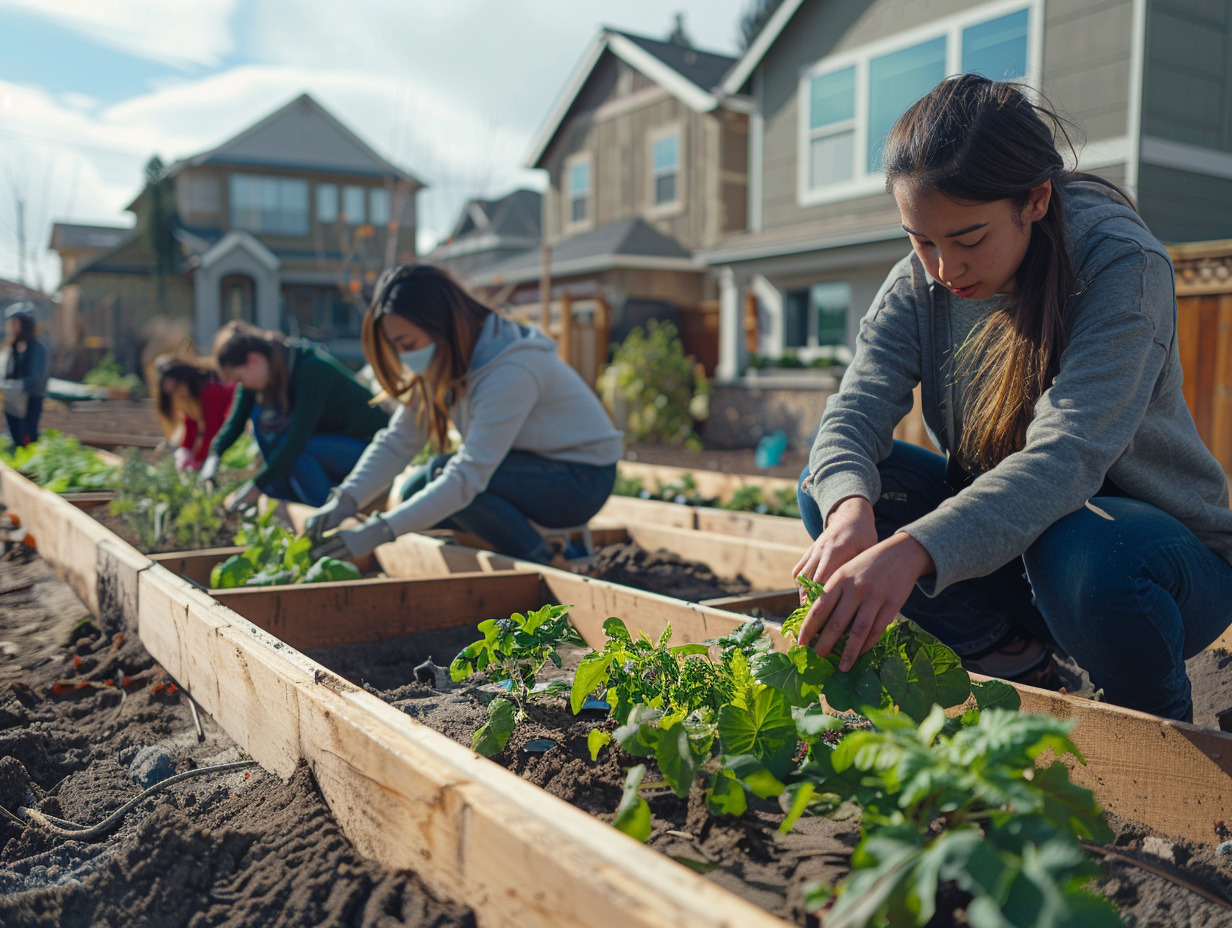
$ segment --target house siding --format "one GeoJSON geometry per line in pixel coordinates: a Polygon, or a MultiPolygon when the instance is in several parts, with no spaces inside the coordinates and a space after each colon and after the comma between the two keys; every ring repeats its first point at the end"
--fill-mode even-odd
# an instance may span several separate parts
{"type": "Polygon", "coordinates": [[[1154,0],[1148,7],[1144,75],[1142,128],[1145,135],[1217,150],[1232,151],[1232,48],[1232,13],[1226,3],[1213,0],[1154,0]]]}
{"type": "Polygon", "coordinates": [[[1144,163],[1140,170],[1140,188],[1139,207],[1142,215],[1155,235],[1166,242],[1196,241],[1232,238],[1232,179],[1213,177],[1144,163]]]}
{"type": "Polygon", "coordinates": [[[588,229],[639,216],[692,251],[713,243],[723,235],[743,227],[745,219],[744,185],[730,175],[743,174],[747,132],[747,116],[724,112],[700,113],[646,81],[632,81],[632,92],[621,98],[618,85],[619,61],[608,52],[597,64],[542,162],[549,174],[549,189],[545,194],[543,220],[545,242],[554,244],[567,236],[564,227],[566,160],[581,152],[591,153],[591,218],[588,229]],[[663,211],[652,203],[651,134],[673,127],[679,128],[680,209],[663,211]],[[732,163],[728,166],[723,152],[741,148],[740,156],[727,155],[732,163]],[[615,108],[605,105],[623,103],[615,108]]]}
{"type": "MultiPolygon", "coordinates": [[[[813,206],[800,206],[798,200],[799,82],[802,71],[828,55],[852,50],[944,17],[974,9],[969,1],[906,2],[902,0],[806,0],[759,65],[762,79],[764,115],[762,227],[766,230],[812,222],[872,228],[897,222],[897,211],[882,193],[813,206]]],[[[1046,0],[1044,7],[1043,69],[1046,76],[1043,91],[1055,107],[1079,125],[1078,143],[1124,138],[1128,120],[1132,0],[1046,0]]]]}

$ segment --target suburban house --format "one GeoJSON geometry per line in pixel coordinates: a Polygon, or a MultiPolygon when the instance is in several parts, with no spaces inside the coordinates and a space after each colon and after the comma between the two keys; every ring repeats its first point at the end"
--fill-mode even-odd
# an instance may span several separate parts
{"type": "Polygon", "coordinates": [[[753,354],[802,362],[847,355],[855,341],[857,326],[888,270],[910,248],[878,166],[880,146],[893,122],[906,107],[948,74],[972,71],[999,79],[1019,79],[1042,91],[1053,107],[1076,124],[1077,165],[1115,180],[1136,195],[1143,216],[1156,234],[1168,242],[1232,238],[1232,110],[1226,104],[1232,85],[1232,4],[1193,0],[1003,0],[785,0],[722,82],[721,94],[751,99],[747,228],[701,251],[719,280],[722,324],[719,381],[741,382],[753,354]]]}
{"type": "Polygon", "coordinates": [[[139,193],[127,209],[138,217],[135,228],[124,230],[56,223],[51,244],[63,261],[62,303],[79,318],[86,334],[110,344],[123,365],[135,370],[148,325],[157,316],[187,321],[198,350],[207,352],[219,327],[233,318],[323,341],[343,359],[360,360],[359,329],[364,293],[384,265],[415,260],[416,192],[424,186],[416,177],[384,159],[306,93],[215,148],[173,163],[139,193]]]}
{"type": "Polygon", "coordinates": [[[497,199],[473,199],[466,203],[448,236],[432,251],[427,260],[447,270],[464,283],[468,283],[474,275],[503,260],[524,252],[537,251],[541,241],[542,194],[534,190],[518,189],[497,199]]]}
{"type": "MultiPolygon", "coordinates": [[[[489,301],[512,308],[542,303],[541,290],[546,279],[553,300],[567,299],[569,311],[587,320],[600,317],[596,327],[618,341],[635,325],[654,317],[675,321],[688,348],[711,368],[717,360],[717,293],[713,278],[695,255],[745,227],[748,101],[722,97],[714,90],[735,59],[692,47],[678,21],[673,34],[664,42],[605,27],[584,54],[534,142],[525,166],[546,171],[549,182],[542,203],[543,246],[487,267],[470,281],[489,301]]],[[[596,350],[602,362],[606,344],[596,350]]]]}

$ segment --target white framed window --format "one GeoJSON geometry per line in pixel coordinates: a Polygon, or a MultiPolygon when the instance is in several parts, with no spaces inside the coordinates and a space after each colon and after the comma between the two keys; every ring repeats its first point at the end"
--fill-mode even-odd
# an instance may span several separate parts
{"type": "Polygon", "coordinates": [[[681,155],[681,133],[678,127],[672,126],[649,135],[650,155],[650,202],[653,210],[671,209],[680,205],[682,200],[681,155]]]}
{"type": "Polygon", "coordinates": [[[366,201],[367,197],[367,188],[360,186],[353,186],[349,185],[343,188],[342,217],[347,224],[353,226],[361,225],[367,221],[366,201]]]}
{"type": "Polygon", "coordinates": [[[391,212],[389,191],[383,187],[371,189],[369,193],[369,221],[375,226],[382,228],[389,225],[391,218],[391,212]]]}
{"type": "Polygon", "coordinates": [[[337,221],[339,213],[338,206],[338,189],[336,184],[328,183],[319,183],[316,188],[316,211],[317,221],[322,224],[331,224],[337,221]]]}
{"type": "Polygon", "coordinates": [[[972,72],[995,79],[1033,82],[1039,73],[1042,42],[1037,34],[1042,25],[1041,0],[998,0],[857,49],[825,58],[802,73],[798,91],[800,103],[797,198],[802,206],[868,195],[884,188],[880,161],[885,139],[900,114],[947,75],[972,72]]]}
{"type": "Polygon", "coordinates": [[[230,180],[231,224],[233,228],[268,234],[295,236],[307,236],[309,229],[309,186],[307,180],[244,174],[232,174],[230,180]]]}
{"type": "Polygon", "coordinates": [[[564,225],[566,230],[576,229],[593,224],[592,205],[592,160],[589,152],[582,152],[572,156],[566,160],[564,169],[565,209],[564,225]]]}

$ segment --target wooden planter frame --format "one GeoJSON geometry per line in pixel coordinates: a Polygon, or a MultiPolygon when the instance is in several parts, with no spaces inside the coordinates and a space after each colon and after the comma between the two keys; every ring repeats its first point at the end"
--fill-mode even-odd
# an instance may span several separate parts
{"type": "MultiPolygon", "coordinates": [[[[136,629],[149,652],[239,745],[269,771],[287,777],[301,759],[308,763],[340,826],[361,852],[391,867],[413,868],[433,890],[471,905],[483,926],[784,926],[778,919],[417,722],[296,651],[467,623],[547,602],[572,603],[571,617],[587,641],[599,643],[603,619],[618,614],[635,630],[657,635],[670,621],[676,641],[712,639],[743,621],[734,611],[683,602],[421,536],[404,536],[377,551],[389,579],[208,593],[167,567],[178,556],[181,568],[221,552],[147,558],[70,504],[0,464],[0,497],[36,537],[40,552],[102,620],[136,629]]],[[[1088,762],[1073,769],[1073,779],[1092,788],[1106,808],[1174,837],[1213,843],[1215,821],[1232,818],[1232,735],[1046,691],[1019,686],[1024,709],[1076,720],[1073,739],[1088,762]]],[[[693,553],[703,532],[678,526],[693,553]]],[[[771,542],[771,560],[789,545],[771,542]]]]}

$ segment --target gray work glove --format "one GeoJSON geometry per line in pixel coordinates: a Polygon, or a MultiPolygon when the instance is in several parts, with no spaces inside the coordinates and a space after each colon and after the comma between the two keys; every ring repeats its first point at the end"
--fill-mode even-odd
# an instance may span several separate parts
{"type": "Polygon", "coordinates": [[[212,483],[216,478],[220,463],[220,459],[218,455],[214,454],[209,454],[203,464],[199,472],[199,479],[205,483],[212,483]]]}
{"type": "Polygon", "coordinates": [[[357,559],[368,554],[380,545],[394,540],[396,535],[381,513],[374,513],[364,524],[357,528],[337,531],[312,548],[310,554],[314,561],[322,557],[329,557],[342,560],[357,559]]]}
{"type": "Polygon", "coordinates": [[[355,516],[358,511],[358,504],[353,497],[338,487],[334,487],[330,492],[326,502],[314,513],[306,519],[304,535],[312,541],[314,545],[319,544],[326,532],[338,527],[345,519],[355,516]]]}
{"type": "Polygon", "coordinates": [[[260,490],[253,481],[247,481],[236,490],[227,512],[237,512],[256,504],[261,494],[260,490]]]}

